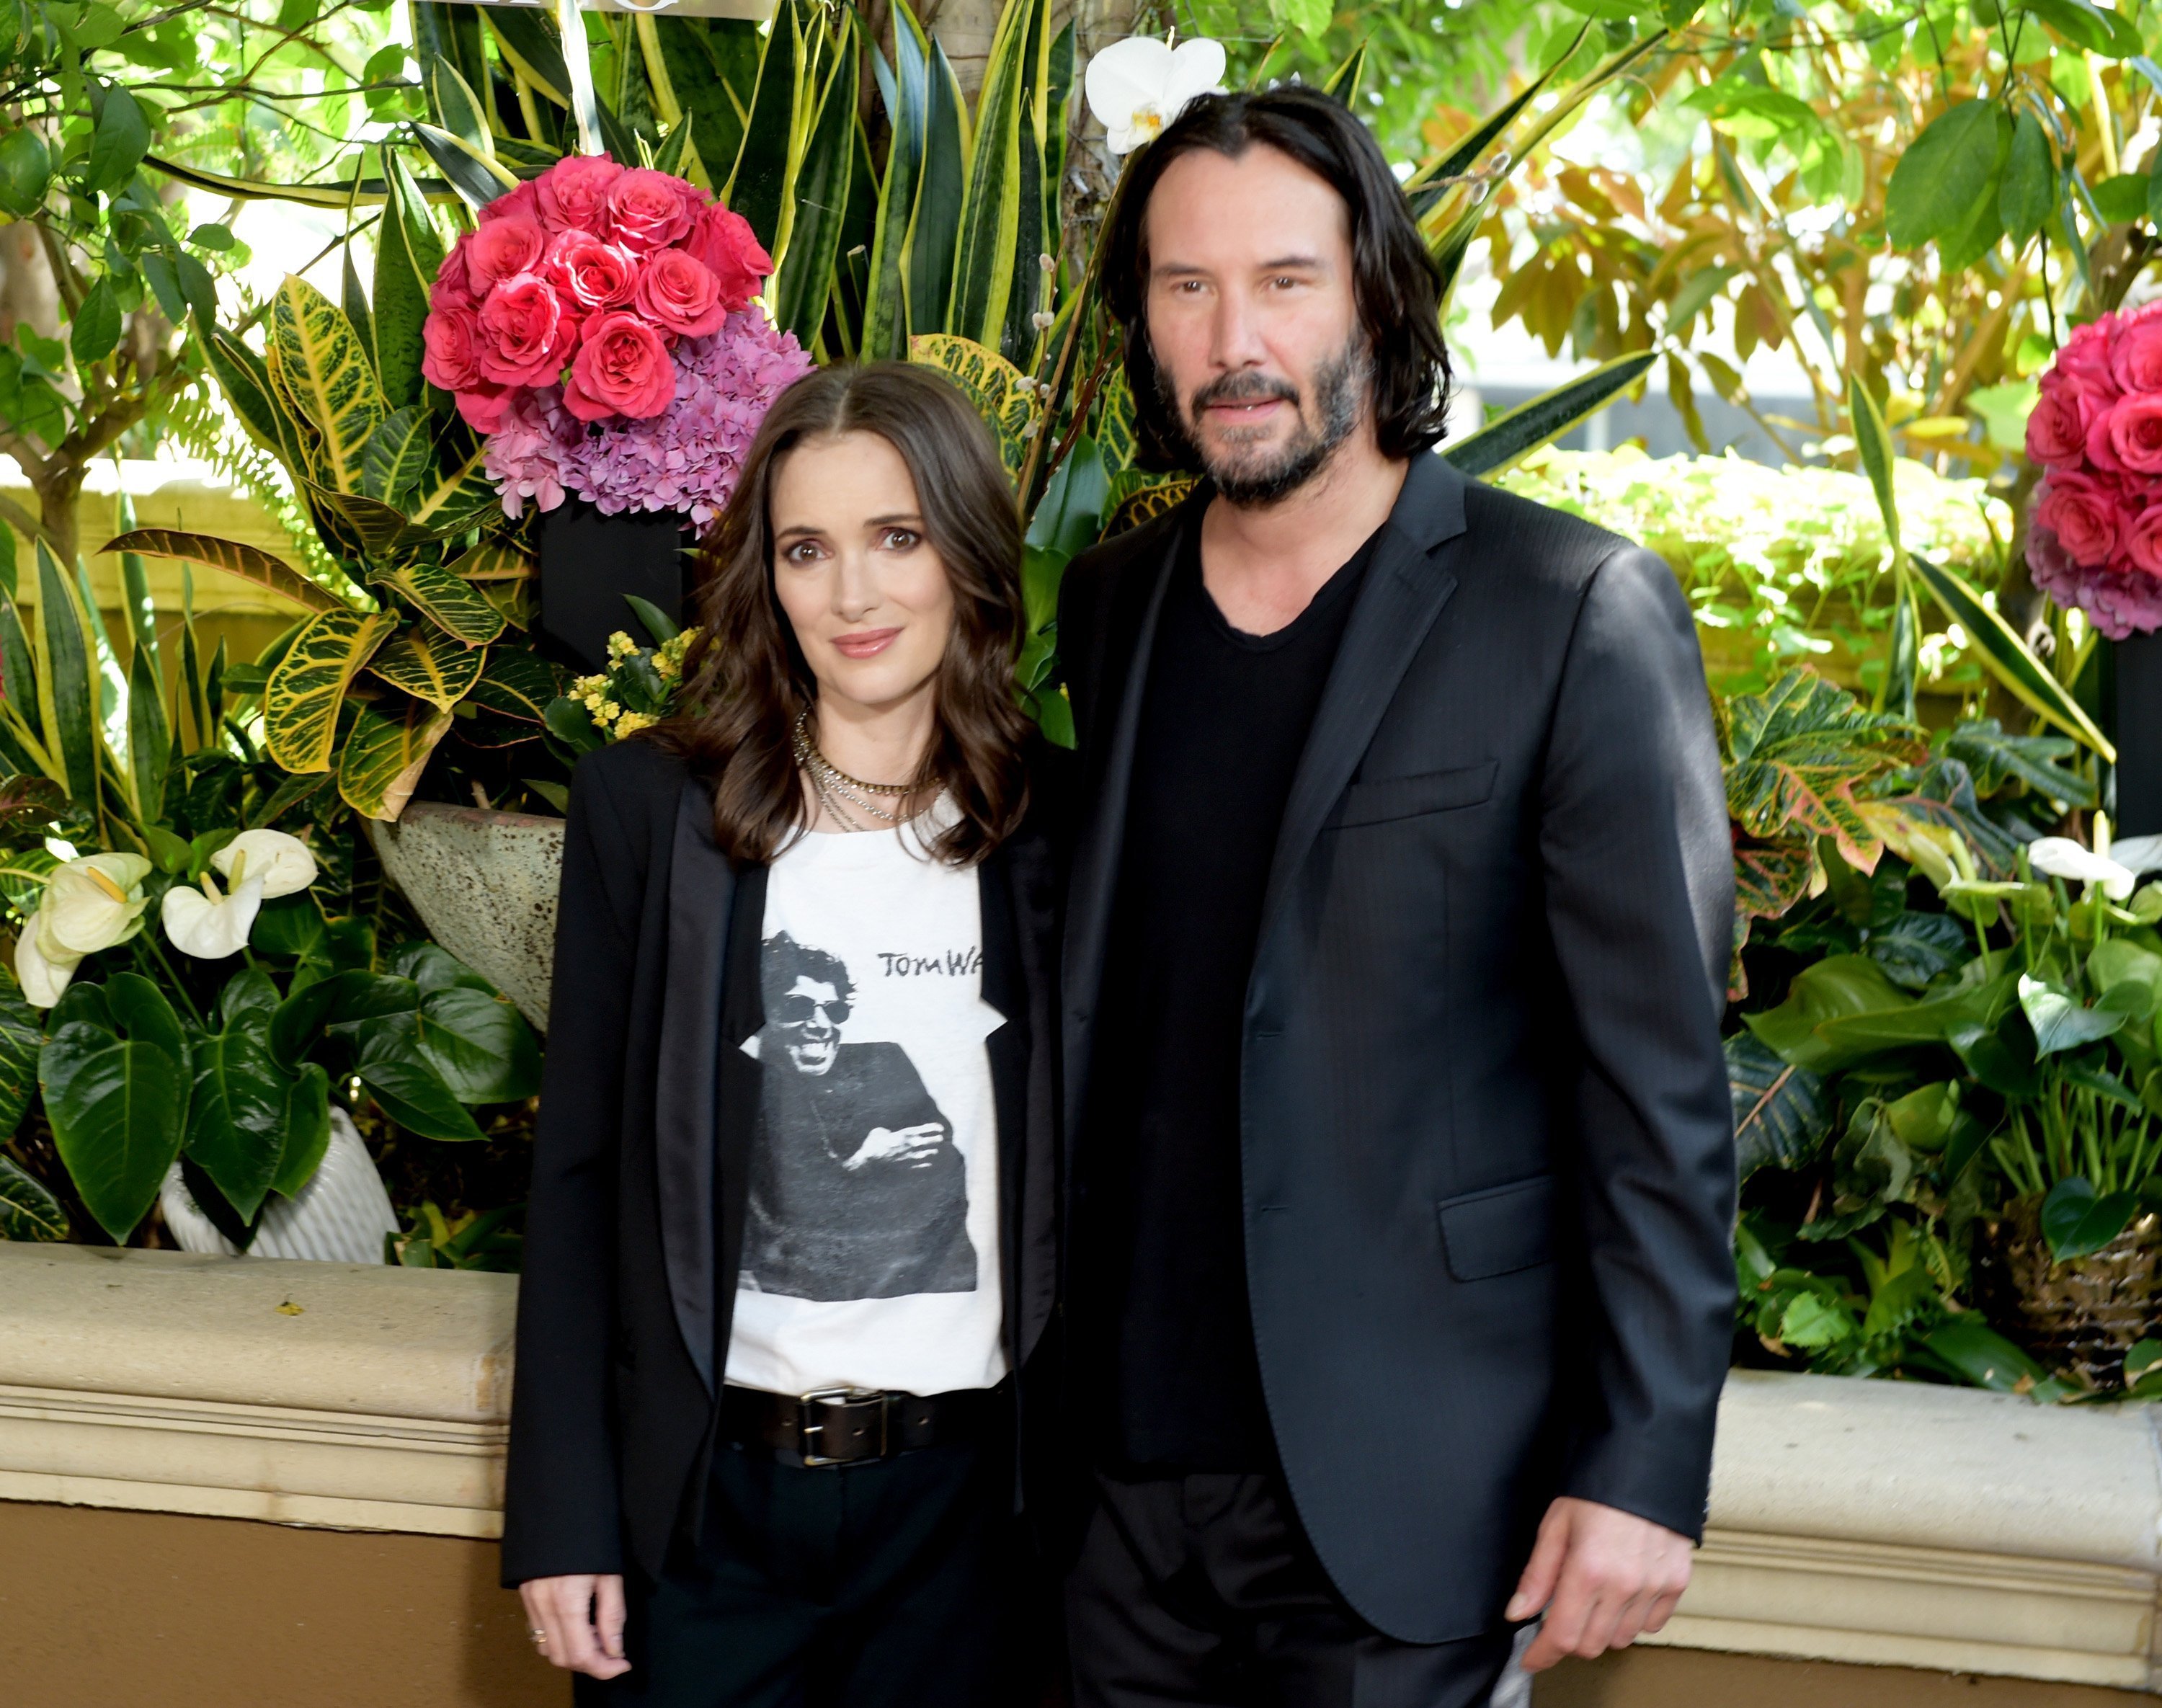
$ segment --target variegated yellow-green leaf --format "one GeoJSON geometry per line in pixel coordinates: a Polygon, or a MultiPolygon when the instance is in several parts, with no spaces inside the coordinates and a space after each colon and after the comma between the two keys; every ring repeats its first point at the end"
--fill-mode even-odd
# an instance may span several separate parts
{"type": "Polygon", "coordinates": [[[2010,624],[1984,601],[1978,591],[1955,572],[1914,556],[1908,560],[1941,609],[1975,640],[1985,666],[2018,698],[2040,716],[2086,744],[2112,765],[2117,761],[2117,750],[2074,697],[2027,645],[2010,624]]]}
{"type": "Polygon", "coordinates": [[[321,436],[300,410],[295,391],[289,383],[274,337],[268,342],[263,360],[263,373],[273,402],[279,454],[295,479],[315,478],[321,473],[319,453],[321,436]]]}
{"type": "Polygon", "coordinates": [[[362,468],[363,495],[401,510],[407,494],[419,484],[433,459],[434,439],[431,412],[424,406],[415,405],[391,410],[376,425],[363,448],[362,468]]]}
{"type": "Polygon", "coordinates": [[[1197,483],[1191,476],[1171,475],[1132,488],[1116,501],[1104,530],[1105,537],[1128,530],[1173,509],[1193,492],[1197,483]]]}
{"type": "Polygon", "coordinates": [[[1010,478],[1017,478],[1025,457],[1030,430],[1036,418],[1031,394],[1021,387],[1026,376],[1000,354],[967,338],[944,333],[913,336],[909,342],[910,361],[941,368],[959,386],[993,430],[999,442],[1001,460],[1010,478]]]}
{"type": "Polygon", "coordinates": [[[370,436],[388,410],[359,337],[342,310],[299,276],[288,274],[279,287],[273,306],[272,343],[278,355],[278,373],[294,405],[320,436],[316,455],[325,483],[343,494],[362,492],[365,447],[370,436]]]}
{"type": "Polygon", "coordinates": [[[412,562],[385,574],[379,580],[409,600],[448,635],[468,646],[479,646],[498,637],[504,626],[504,616],[476,590],[441,567],[412,562]]]}
{"type": "Polygon", "coordinates": [[[486,648],[468,648],[424,623],[405,630],[378,650],[367,666],[371,673],[407,693],[446,711],[463,696],[480,674],[487,656],[486,648]]]}
{"type": "Polygon", "coordinates": [[[1037,64],[1046,45],[1046,0],[1012,0],[1000,17],[978,102],[974,149],[962,213],[949,327],[987,344],[999,343],[1008,318],[1008,300],[1016,288],[1031,289],[1040,282],[1032,271],[1025,281],[1016,278],[1016,258],[1025,231],[1037,233],[1026,244],[1031,257],[1042,246],[1040,201],[1041,151],[1034,123],[1043,69],[1037,64]]]}
{"type": "Polygon", "coordinates": [[[267,743],[272,757],[289,771],[301,773],[328,770],[340,706],[350,682],[397,624],[391,615],[334,610],[319,614],[305,626],[272,674],[265,689],[264,710],[267,743]]]}
{"type": "Polygon", "coordinates": [[[505,716],[535,724],[544,722],[548,705],[562,692],[558,671],[535,654],[523,648],[504,647],[490,650],[483,673],[467,696],[471,702],[505,716]]]}
{"type": "Polygon", "coordinates": [[[45,750],[65,773],[58,777],[76,802],[86,807],[97,802],[99,735],[96,715],[97,676],[89,638],[89,626],[77,589],[41,538],[36,544],[39,593],[33,639],[37,679],[37,702],[45,750]]]}
{"type": "Polygon", "coordinates": [[[342,797],[363,816],[387,822],[395,821],[409,800],[430,755],[452,725],[452,714],[419,699],[393,699],[384,703],[362,703],[338,762],[338,788],[342,797]]]}
{"type": "Polygon", "coordinates": [[[457,460],[446,467],[440,463],[414,488],[407,510],[412,521],[444,533],[454,533],[485,518],[500,518],[501,497],[483,467],[485,447],[475,438],[462,455],[454,448],[446,451],[446,462],[454,455],[457,460]]]}
{"type": "Polygon", "coordinates": [[[166,529],[141,529],[123,535],[108,542],[103,551],[192,561],[222,570],[263,590],[270,592],[313,611],[340,609],[339,602],[326,590],[300,574],[275,556],[243,543],[166,529]]]}
{"type": "Polygon", "coordinates": [[[518,581],[528,578],[538,572],[535,561],[514,542],[502,539],[488,540],[447,565],[448,572],[468,582],[518,581]]]}
{"type": "Polygon", "coordinates": [[[375,561],[394,560],[436,543],[437,535],[430,529],[410,523],[404,514],[392,506],[357,492],[348,493],[311,482],[311,494],[340,519],[347,532],[359,541],[364,556],[375,561]]]}

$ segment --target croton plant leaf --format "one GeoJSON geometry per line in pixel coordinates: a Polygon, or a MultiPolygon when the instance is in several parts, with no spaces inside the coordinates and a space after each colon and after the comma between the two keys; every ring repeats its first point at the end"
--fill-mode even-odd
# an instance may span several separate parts
{"type": "Polygon", "coordinates": [[[289,274],[274,297],[271,337],[278,357],[277,376],[294,406],[316,432],[315,458],[323,483],[341,494],[363,492],[364,457],[368,438],[388,410],[363,343],[343,311],[304,279],[289,274]]]}
{"type": "Polygon", "coordinates": [[[384,702],[361,702],[339,757],[338,782],[341,796],[363,817],[394,823],[410,798],[431,754],[451,727],[452,713],[424,700],[394,695],[384,702]]]}
{"type": "Polygon", "coordinates": [[[109,541],[103,551],[195,562],[223,571],[260,589],[278,594],[311,611],[339,609],[340,602],[321,587],[301,575],[276,556],[244,543],[175,530],[153,528],[135,530],[109,541]]]}
{"type": "Polygon", "coordinates": [[[1010,478],[1017,478],[1026,455],[1027,431],[1037,415],[1032,395],[1021,371],[999,353],[966,338],[943,334],[922,334],[909,339],[909,360],[941,368],[967,394],[993,431],[999,444],[1001,460],[1010,478]]]}
{"type": "Polygon", "coordinates": [[[409,628],[380,648],[368,663],[369,672],[405,692],[446,712],[467,693],[481,675],[488,654],[486,648],[469,648],[432,626],[424,624],[409,628]]]}
{"type": "Polygon", "coordinates": [[[273,672],[264,691],[264,715],[267,741],[272,757],[291,773],[328,770],[337,722],[348,684],[396,626],[396,619],[389,614],[366,614],[341,609],[321,613],[307,623],[273,672]]]}

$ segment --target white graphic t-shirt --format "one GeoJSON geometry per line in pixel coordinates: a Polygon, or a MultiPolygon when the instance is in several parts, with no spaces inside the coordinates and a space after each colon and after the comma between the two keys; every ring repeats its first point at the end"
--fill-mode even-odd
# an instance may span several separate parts
{"type": "Polygon", "coordinates": [[[749,1209],[726,1369],[728,1382],[791,1395],[843,1386],[927,1394],[994,1385],[1004,1376],[995,1112],[985,1040],[1004,1021],[980,996],[983,952],[978,874],[929,859],[911,832],[805,834],[771,864],[761,936],[762,1031],[742,1046],[761,1063],[762,1115],[751,1153],[749,1209]]]}

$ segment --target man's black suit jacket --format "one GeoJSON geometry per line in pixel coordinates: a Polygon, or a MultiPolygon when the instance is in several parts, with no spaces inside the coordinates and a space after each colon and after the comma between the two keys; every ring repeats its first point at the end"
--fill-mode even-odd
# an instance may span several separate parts
{"type": "MultiPolygon", "coordinates": [[[[1735,1293],[1729,1240],[1736,1187],[1729,1098],[1718,1032],[1732,913],[1730,840],[1708,697],[1689,611],[1663,561],[1579,520],[1466,480],[1437,455],[1418,456],[1378,540],[1295,778],[1275,852],[1244,1016],[1240,1118],[1246,1276],[1270,1423],[1299,1517],[1338,1590],[1372,1626],[1400,1640],[1439,1643],[1494,1628],[1548,1502],[1566,1493],[1626,1510],[1695,1538],[1700,1531],[1735,1293]]],[[[1063,962],[1064,1094],[1077,1227],[1089,1216],[1090,1060],[1143,685],[1180,530],[1198,525],[1207,488],[1179,509],[1084,555],[1065,577],[1058,630],[1079,739],[1081,786],[1063,962]]]]}
{"type": "MultiPolygon", "coordinates": [[[[749,1152],[760,1104],[757,1064],[733,1045],[763,1024],[758,964],[765,870],[733,868],[711,838],[711,794],[676,759],[635,739],[590,754],[574,772],[561,888],[547,1045],[520,1284],[502,1553],[502,1581],[639,1568],[657,1577],[679,1514],[700,1510],[748,1206],[749,1152]]],[[[1006,1017],[988,1040],[1000,1147],[1001,1273],[1008,1364],[1023,1372],[1045,1335],[1055,1282],[1054,875],[1046,838],[1026,828],[981,865],[984,1000],[1006,1017]]]]}

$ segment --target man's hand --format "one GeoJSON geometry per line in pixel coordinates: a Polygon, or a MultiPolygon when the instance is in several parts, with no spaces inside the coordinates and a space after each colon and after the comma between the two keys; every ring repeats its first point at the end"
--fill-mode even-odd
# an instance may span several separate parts
{"type": "Polygon", "coordinates": [[[623,1578],[618,1575],[574,1575],[528,1580],[519,1585],[531,1629],[544,1634],[538,1651],[556,1666],[604,1680],[630,1670],[622,1644],[626,1613],[623,1578]]]}
{"type": "Polygon", "coordinates": [[[1504,1616],[1511,1621],[1525,1621],[1545,1608],[1547,1618],[1521,1662],[1527,1671],[1541,1672],[1564,1656],[1591,1658],[1663,1627],[1689,1580],[1692,1560],[1689,1539],[1642,1517],[1581,1499],[1561,1496],[1552,1503],[1541,1524],[1535,1546],[1504,1616]]]}
{"type": "Polygon", "coordinates": [[[871,1162],[898,1161],[911,1167],[927,1166],[946,1139],[946,1128],[935,1121],[894,1130],[883,1127],[873,1128],[859,1150],[843,1162],[843,1167],[853,1173],[871,1162]]]}

